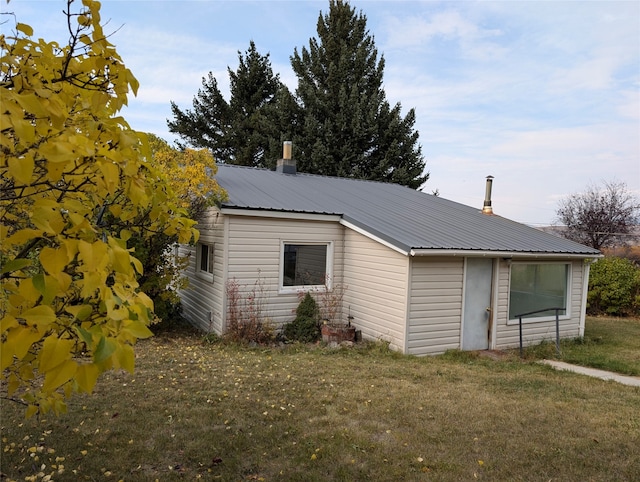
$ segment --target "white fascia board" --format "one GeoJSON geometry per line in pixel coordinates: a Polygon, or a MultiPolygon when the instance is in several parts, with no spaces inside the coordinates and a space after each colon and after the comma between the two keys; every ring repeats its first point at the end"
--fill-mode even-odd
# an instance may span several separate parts
{"type": "Polygon", "coordinates": [[[271,218],[305,220],[322,221],[339,222],[341,219],[341,215],[293,212],[269,210],[249,209],[227,208],[221,208],[221,212],[226,215],[245,216],[271,218]]]}
{"type": "Polygon", "coordinates": [[[535,259],[560,258],[565,259],[569,258],[574,259],[582,259],[599,258],[603,255],[593,255],[574,253],[547,253],[525,252],[499,251],[487,251],[435,249],[412,249],[409,254],[412,256],[445,256],[484,257],[498,257],[512,259],[518,259],[520,258],[535,259]]]}
{"type": "Polygon", "coordinates": [[[341,219],[340,224],[352,230],[389,248],[393,250],[406,256],[410,254],[408,252],[375,235],[362,228],[355,225],[348,221],[341,219]]]}

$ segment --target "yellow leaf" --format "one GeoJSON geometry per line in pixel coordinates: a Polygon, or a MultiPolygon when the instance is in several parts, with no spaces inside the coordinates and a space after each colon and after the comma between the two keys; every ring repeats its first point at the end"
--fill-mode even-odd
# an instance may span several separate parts
{"type": "Polygon", "coordinates": [[[74,318],[80,320],[78,321],[83,321],[89,317],[93,311],[93,307],[90,305],[85,304],[81,305],[69,305],[65,307],[65,311],[70,314],[74,316],[74,318]]]}
{"type": "Polygon", "coordinates": [[[64,269],[69,261],[65,247],[63,246],[56,249],[48,247],[42,248],[39,258],[46,271],[51,274],[56,274],[64,269]]]}
{"type": "Polygon", "coordinates": [[[34,325],[48,325],[54,322],[57,318],[55,312],[51,306],[42,305],[23,311],[19,317],[26,320],[27,324],[34,325]]]}
{"type": "Polygon", "coordinates": [[[45,373],[55,368],[65,361],[71,358],[71,354],[74,344],[73,340],[65,339],[59,339],[57,335],[49,335],[44,341],[39,354],[39,368],[40,372],[45,373]]]}
{"type": "Polygon", "coordinates": [[[42,236],[42,230],[37,229],[25,228],[18,231],[9,237],[3,240],[3,245],[5,248],[16,245],[24,243],[38,237],[42,236]]]}
{"type": "Polygon", "coordinates": [[[97,241],[93,243],[89,243],[85,241],[80,241],[78,245],[79,251],[79,260],[84,264],[82,271],[93,272],[102,270],[107,266],[109,259],[107,245],[101,241],[97,241]]]}
{"type": "Polygon", "coordinates": [[[0,343],[0,371],[4,372],[4,370],[10,366],[13,362],[14,351],[14,347],[8,343],[4,341],[0,343]]]}
{"type": "Polygon", "coordinates": [[[127,319],[129,316],[129,312],[126,308],[120,307],[119,308],[113,309],[109,309],[107,313],[107,317],[112,320],[121,321],[127,319]]]}
{"type": "Polygon", "coordinates": [[[83,364],[79,365],[75,375],[75,379],[81,392],[91,393],[94,388],[100,373],[99,369],[96,365],[92,364],[83,364]]]}
{"type": "Polygon", "coordinates": [[[99,166],[104,178],[105,185],[109,193],[113,194],[119,186],[119,176],[120,174],[118,166],[111,162],[103,162],[99,166]]]}
{"type": "Polygon", "coordinates": [[[95,271],[88,271],[83,274],[83,279],[81,285],[81,296],[84,298],[90,298],[94,296],[96,290],[104,286],[106,279],[106,274],[102,271],[97,272],[95,271]]]}
{"type": "Polygon", "coordinates": [[[28,113],[33,114],[37,117],[46,117],[47,113],[39,98],[33,93],[28,93],[24,94],[20,94],[15,97],[17,101],[24,110],[28,113]]]}
{"type": "Polygon", "coordinates": [[[17,158],[13,157],[8,159],[9,174],[20,183],[25,184],[30,184],[35,164],[33,157],[29,155],[23,156],[25,157],[17,158]]]}
{"type": "Polygon", "coordinates": [[[78,364],[72,360],[66,360],[51,370],[46,372],[43,386],[43,390],[47,393],[56,389],[73,378],[77,370],[78,364]]]}
{"type": "Polygon", "coordinates": [[[38,288],[37,284],[39,280],[35,277],[33,278],[29,278],[22,281],[19,286],[18,291],[23,298],[19,305],[34,305],[41,296],[41,292],[38,288]]]}
{"type": "Polygon", "coordinates": [[[139,321],[132,321],[126,325],[122,330],[122,331],[127,333],[138,339],[142,339],[147,338],[153,336],[153,334],[149,328],[143,323],[139,321]]]}
{"type": "Polygon", "coordinates": [[[153,300],[147,295],[143,292],[139,292],[138,294],[137,292],[137,300],[138,302],[143,304],[144,306],[150,310],[153,310],[154,308],[153,300]]]}
{"type": "Polygon", "coordinates": [[[37,413],[38,411],[38,406],[36,405],[29,405],[26,410],[25,413],[25,418],[29,419],[31,417],[37,413]]]}
{"type": "Polygon", "coordinates": [[[10,328],[16,327],[19,326],[19,325],[15,317],[9,314],[5,314],[1,320],[0,321],[0,334],[4,333],[4,332],[10,328]]]}
{"type": "Polygon", "coordinates": [[[16,25],[16,29],[21,32],[28,36],[32,36],[33,34],[33,28],[27,24],[21,23],[17,23],[16,25]]]}
{"type": "Polygon", "coordinates": [[[135,357],[134,351],[132,346],[127,344],[120,344],[118,348],[115,353],[115,356],[117,360],[117,366],[131,373],[134,373],[135,357]]]}
{"type": "Polygon", "coordinates": [[[42,298],[40,301],[43,305],[47,305],[51,304],[56,296],[60,294],[63,295],[66,290],[58,281],[57,277],[38,274],[32,278],[32,282],[36,288],[42,293],[42,298]]]}
{"type": "MultiPolygon", "coordinates": [[[[40,154],[46,158],[49,163],[63,163],[73,161],[75,157],[74,146],[69,142],[58,138],[53,142],[49,142],[42,145],[39,149],[40,154]]],[[[47,113],[45,110],[45,116],[47,113]]]]}
{"type": "Polygon", "coordinates": [[[129,189],[127,193],[129,197],[134,204],[142,207],[146,207],[149,203],[149,198],[146,191],[145,187],[145,183],[143,179],[137,176],[132,178],[129,185],[129,189]]]}
{"type": "Polygon", "coordinates": [[[131,263],[131,256],[129,251],[122,248],[114,238],[109,238],[109,244],[111,248],[110,257],[112,268],[117,272],[122,273],[128,276],[133,276],[133,271],[131,263]]]}
{"type": "Polygon", "coordinates": [[[41,338],[41,334],[35,329],[28,327],[22,326],[9,330],[6,335],[6,342],[4,342],[2,346],[3,350],[3,362],[2,371],[11,364],[5,366],[4,352],[9,346],[18,360],[22,360],[25,356],[33,344],[41,338]]]}
{"type": "Polygon", "coordinates": [[[8,396],[12,396],[20,386],[20,379],[13,373],[11,373],[8,378],[7,383],[7,392],[8,396]]]}
{"type": "Polygon", "coordinates": [[[59,210],[49,207],[35,207],[31,216],[31,220],[36,227],[48,234],[54,235],[58,234],[64,226],[64,221],[61,216],[59,210]]]}

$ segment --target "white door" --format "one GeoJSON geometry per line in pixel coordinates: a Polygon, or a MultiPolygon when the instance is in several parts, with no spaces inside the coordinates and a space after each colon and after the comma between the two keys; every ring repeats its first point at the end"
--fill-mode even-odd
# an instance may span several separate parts
{"type": "Polygon", "coordinates": [[[493,276],[493,260],[485,258],[466,258],[465,287],[462,338],[462,350],[484,350],[489,348],[490,327],[491,319],[491,307],[493,276]]]}

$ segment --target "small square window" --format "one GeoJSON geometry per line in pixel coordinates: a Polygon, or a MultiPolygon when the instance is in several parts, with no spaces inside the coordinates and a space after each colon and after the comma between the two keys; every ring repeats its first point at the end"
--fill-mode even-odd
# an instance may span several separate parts
{"type": "Polygon", "coordinates": [[[284,289],[318,286],[324,286],[331,274],[329,271],[330,261],[330,244],[305,244],[283,243],[281,271],[282,282],[281,285],[284,289]]]}

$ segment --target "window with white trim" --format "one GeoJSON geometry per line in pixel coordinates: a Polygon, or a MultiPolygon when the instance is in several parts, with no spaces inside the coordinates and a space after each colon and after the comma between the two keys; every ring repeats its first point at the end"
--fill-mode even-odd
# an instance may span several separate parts
{"type": "MultiPolygon", "coordinates": [[[[548,308],[563,308],[559,315],[566,318],[569,314],[570,263],[512,263],[511,268],[509,299],[509,320],[517,320],[517,315],[548,308]]],[[[555,310],[550,310],[525,317],[530,321],[544,321],[555,319],[555,310]]]]}
{"type": "Polygon", "coordinates": [[[294,291],[303,288],[323,287],[331,277],[330,269],[331,261],[331,243],[293,243],[283,242],[281,250],[280,276],[281,280],[280,285],[282,290],[286,291],[290,290],[294,291]]]}
{"type": "Polygon", "coordinates": [[[196,269],[197,273],[203,276],[208,279],[213,280],[214,256],[214,245],[212,244],[197,243],[197,250],[196,269]]]}

